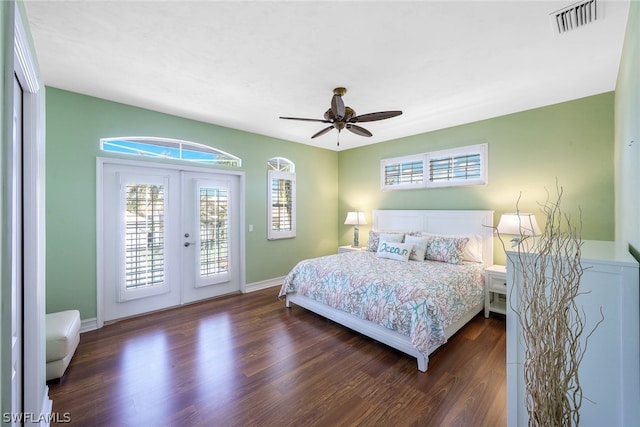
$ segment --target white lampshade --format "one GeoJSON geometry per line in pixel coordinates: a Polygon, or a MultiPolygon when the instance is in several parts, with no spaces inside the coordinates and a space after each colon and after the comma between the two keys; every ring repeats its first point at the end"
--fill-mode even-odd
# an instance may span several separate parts
{"type": "Polygon", "coordinates": [[[364,212],[355,211],[353,212],[348,212],[346,219],[344,223],[346,225],[365,225],[367,224],[364,212]]]}
{"type": "Polygon", "coordinates": [[[540,235],[541,231],[538,225],[534,214],[528,213],[506,213],[501,216],[497,229],[498,233],[507,235],[526,236],[533,236],[540,235]]]}

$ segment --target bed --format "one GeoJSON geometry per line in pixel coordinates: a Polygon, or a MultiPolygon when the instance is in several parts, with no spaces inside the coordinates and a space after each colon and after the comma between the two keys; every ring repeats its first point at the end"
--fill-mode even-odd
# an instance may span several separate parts
{"type": "MultiPolygon", "coordinates": [[[[484,268],[493,264],[493,211],[480,210],[374,210],[373,225],[368,250],[354,251],[300,261],[285,278],[279,296],[286,299],[286,307],[296,304],[412,356],[416,358],[419,371],[426,372],[430,354],[483,309],[484,293],[484,268]],[[449,262],[425,260],[421,252],[425,239],[436,248],[435,241],[458,245],[458,249],[465,247],[464,258],[444,259],[449,262]],[[417,260],[404,260],[406,248],[411,250],[410,255],[417,260]]],[[[432,252],[430,258],[438,259],[439,253],[432,252]]]]}

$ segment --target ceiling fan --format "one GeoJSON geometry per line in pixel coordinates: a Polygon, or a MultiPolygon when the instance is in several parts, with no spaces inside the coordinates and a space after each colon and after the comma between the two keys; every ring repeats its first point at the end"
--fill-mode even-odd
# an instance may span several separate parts
{"type": "Polygon", "coordinates": [[[280,119],[296,120],[329,123],[330,125],[311,136],[312,139],[323,135],[333,129],[337,129],[339,134],[345,128],[355,134],[367,137],[371,137],[372,133],[366,129],[355,124],[356,123],[376,121],[391,118],[402,114],[402,111],[387,111],[370,113],[359,115],[350,107],[344,105],[342,97],[347,91],[346,88],[338,87],[333,90],[334,95],[331,100],[331,106],[324,114],[324,119],[297,118],[295,117],[280,117],[280,119]]]}

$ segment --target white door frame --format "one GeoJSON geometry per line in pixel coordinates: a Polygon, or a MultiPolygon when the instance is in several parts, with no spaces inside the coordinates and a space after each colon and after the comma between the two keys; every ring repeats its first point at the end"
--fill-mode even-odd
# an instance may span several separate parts
{"type": "MultiPolygon", "coordinates": [[[[21,8],[14,0],[6,3],[8,15],[13,15],[13,39],[5,42],[13,46],[13,71],[17,76],[23,90],[23,220],[23,300],[23,331],[30,331],[23,335],[23,381],[22,414],[32,414],[32,420],[19,420],[15,425],[28,424],[38,424],[38,418],[47,419],[52,409],[52,403],[48,396],[45,368],[46,362],[45,319],[45,261],[46,257],[45,226],[45,118],[44,87],[41,81],[33,47],[24,24],[28,21],[21,8]]],[[[2,199],[4,210],[2,218],[2,228],[6,230],[7,221],[11,221],[6,189],[12,180],[10,160],[5,158],[2,163],[4,168],[2,199]]],[[[3,108],[9,114],[13,113],[13,94],[4,97],[3,108]]],[[[8,236],[3,236],[2,266],[3,270],[10,255],[6,252],[8,236]]],[[[6,409],[6,382],[11,380],[10,376],[2,375],[3,409],[6,409]]],[[[3,324],[9,314],[3,311],[2,316],[3,324]]],[[[3,271],[3,284],[6,276],[12,272],[3,271]]],[[[3,350],[7,338],[3,330],[3,350]]],[[[2,299],[10,297],[4,289],[2,299]]],[[[5,73],[5,75],[13,80],[13,73],[5,73]]],[[[6,30],[5,37],[10,37],[10,33],[6,30]]],[[[3,360],[3,374],[6,365],[3,360]]],[[[2,84],[7,88],[7,81],[2,84]]]]}
{"type": "Polygon", "coordinates": [[[215,169],[179,164],[175,164],[105,157],[96,157],[96,164],[96,243],[97,263],[96,268],[97,300],[96,327],[101,328],[104,324],[104,303],[103,299],[104,291],[104,265],[102,253],[104,242],[103,213],[103,201],[104,189],[103,176],[105,164],[127,165],[147,168],[152,167],[168,169],[172,170],[237,176],[239,180],[239,196],[238,201],[240,236],[240,289],[244,294],[246,282],[245,231],[245,173],[241,171],[232,171],[224,169],[215,169]]]}

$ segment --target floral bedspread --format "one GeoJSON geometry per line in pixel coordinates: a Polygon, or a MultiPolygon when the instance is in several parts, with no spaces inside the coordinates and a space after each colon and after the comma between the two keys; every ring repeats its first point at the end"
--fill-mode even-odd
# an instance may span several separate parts
{"type": "Polygon", "coordinates": [[[468,263],[457,265],[432,261],[398,261],[378,258],[374,252],[355,251],[300,261],[285,278],[279,295],[282,299],[286,294],[295,292],[359,317],[373,322],[410,337],[412,344],[426,355],[432,349],[446,342],[445,328],[462,318],[464,314],[483,300],[484,266],[478,263],[468,263]]]}

